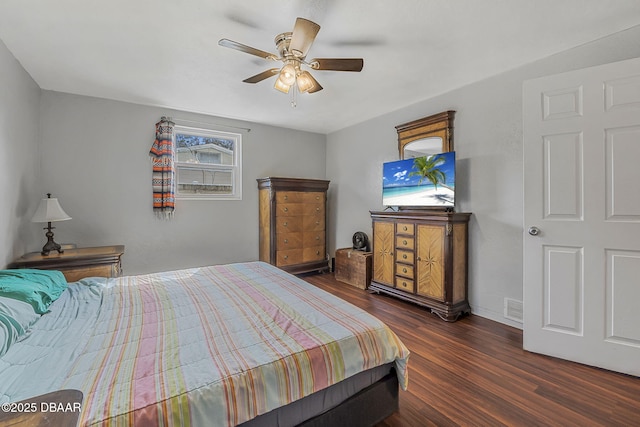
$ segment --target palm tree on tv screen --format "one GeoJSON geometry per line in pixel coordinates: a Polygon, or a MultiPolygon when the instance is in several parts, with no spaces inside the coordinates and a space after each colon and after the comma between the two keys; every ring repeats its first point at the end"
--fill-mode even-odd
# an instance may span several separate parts
{"type": "Polygon", "coordinates": [[[439,183],[444,186],[446,179],[446,174],[441,170],[438,167],[444,163],[446,159],[438,155],[434,155],[435,156],[418,157],[414,159],[413,168],[418,170],[410,172],[409,176],[419,175],[420,177],[418,185],[422,184],[423,179],[428,179],[433,185],[436,190],[439,183]]]}

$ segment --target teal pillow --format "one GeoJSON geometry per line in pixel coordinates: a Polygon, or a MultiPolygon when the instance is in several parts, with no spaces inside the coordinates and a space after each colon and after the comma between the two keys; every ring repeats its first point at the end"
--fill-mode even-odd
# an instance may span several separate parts
{"type": "Polygon", "coordinates": [[[64,276],[60,271],[54,270],[20,269],[15,269],[11,270],[0,270],[0,296],[4,297],[11,298],[31,304],[37,314],[42,314],[46,312],[50,304],[54,302],[62,293],[67,287],[67,282],[64,276]]]}
{"type": "Polygon", "coordinates": [[[29,303],[22,302],[15,299],[0,297],[0,356],[6,353],[11,345],[26,335],[28,330],[40,317],[29,303]]]}

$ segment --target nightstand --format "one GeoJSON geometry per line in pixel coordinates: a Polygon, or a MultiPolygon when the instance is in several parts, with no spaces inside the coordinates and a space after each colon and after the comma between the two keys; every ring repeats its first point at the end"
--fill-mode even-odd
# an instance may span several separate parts
{"type": "Polygon", "coordinates": [[[0,427],[34,427],[57,426],[76,426],[82,409],[83,395],[82,391],[67,389],[52,392],[42,395],[26,399],[19,402],[3,404],[3,409],[0,413],[0,427]]]}
{"type": "Polygon", "coordinates": [[[29,268],[51,270],[58,270],[63,273],[68,282],[74,282],[86,277],[116,277],[122,274],[121,256],[124,254],[124,245],[117,245],[113,246],[107,246],[67,249],[62,253],[52,252],[48,255],[44,256],[39,252],[28,253],[17,259],[8,267],[12,268],[29,268]]]}

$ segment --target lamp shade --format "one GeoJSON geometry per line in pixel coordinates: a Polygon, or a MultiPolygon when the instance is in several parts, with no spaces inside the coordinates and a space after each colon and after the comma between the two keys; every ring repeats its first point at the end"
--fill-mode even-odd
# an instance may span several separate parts
{"type": "Polygon", "coordinates": [[[280,79],[276,79],[276,81],[274,87],[276,89],[284,93],[288,93],[290,89],[291,86],[289,85],[284,84],[280,79]]]}
{"type": "Polygon", "coordinates": [[[290,86],[296,82],[296,71],[295,66],[289,63],[284,66],[281,70],[278,80],[280,80],[282,84],[290,86]]]}
{"type": "Polygon", "coordinates": [[[298,88],[300,92],[304,93],[309,91],[310,89],[314,87],[314,83],[313,79],[308,71],[305,71],[301,72],[297,79],[298,88]]]}
{"type": "Polygon", "coordinates": [[[32,218],[32,222],[52,222],[59,221],[70,220],[71,218],[62,208],[59,203],[57,198],[48,197],[41,199],[40,203],[33,217],[32,218]]]}

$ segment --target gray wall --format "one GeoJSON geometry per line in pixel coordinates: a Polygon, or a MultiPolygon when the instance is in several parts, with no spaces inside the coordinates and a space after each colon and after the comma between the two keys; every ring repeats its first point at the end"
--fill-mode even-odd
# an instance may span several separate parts
{"type": "Polygon", "coordinates": [[[324,178],[331,179],[329,194],[329,250],[350,246],[352,233],[361,229],[371,235],[369,211],[381,209],[381,162],[398,159],[395,125],[446,110],[456,110],[455,143],[458,159],[457,211],[473,211],[470,240],[470,300],[474,313],[513,325],[502,316],[503,297],[522,299],[522,141],[521,92],[524,79],[640,56],[640,26],[600,40],[328,135],[320,135],[189,113],[41,90],[0,42],[0,264],[4,265],[24,252],[37,250],[45,243],[41,225],[29,222],[41,195],[51,191],[74,219],[56,224],[56,241],[84,245],[126,244],[125,273],[132,274],[218,263],[258,259],[257,200],[256,177],[273,176],[324,178]],[[154,124],[163,115],[215,124],[252,128],[244,137],[243,201],[180,201],[172,221],[157,220],[151,212],[151,169],[148,152],[154,137],[154,124]]]}
{"type": "Polygon", "coordinates": [[[38,123],[39,111],[40,89],[0,40],[0,268],[4,268],[8,263],[25,252],[29,242],[39,241],[41,248],[45,241],[44,232],[40,233],[41,225],[31,224],[30,219],[42,194],[39,187],[38,123]]]}
{"type": "MultiPolygon", "coordinates": [[[[42,177],[44,190],[53,193],[73,220],[57,223],[56,240],[60,243],[70,242],[83,246],[122,244],[127,245],[123,261],[125,274],[134,274],[222,263],[258,260],[258,198],[256,178],[268,176],[303,177],[325,179],[325,135],[297,131],[165,109],[48,91],[43,91],[41,109],[42,157],[42,177]],[[222,130],[239,131],[229,126],[251,128],[243,137],[243,199],[239,201],[188,201],[178,200],[174,218],[170,220],[155,219],[152,210],[151,165],[148,153],[154,139],[155,123],[164,115],[179,119],[216,124],[222,130]]],[[[38,249],[37,241],[30,249],[38,249]]],[[[199,124],[184,123],[194,127],[199,124]]]]}
{"type": "Polygon", "coordinates": [[[364,230],[371,238],[371,222],[368,210],[381,210],[381,175],[383,162],[398,159],[396,125],[447,110],[455,110],[455,147],[457,159],[456,211],[473,213],[470,228],[469,292],[472,311],[476,314],[518,327],[522,326],[503,317],[504,297],[522,300],[523,247],[523,206],[522,202],[523,170],[522,145],[522,83],[527,79],[640,56],[640,26],[462,88],[331,134],[327,138],[327,179],[331,180],[330,253],[337,248],[350,246],[352,233],[364,230]]]}

